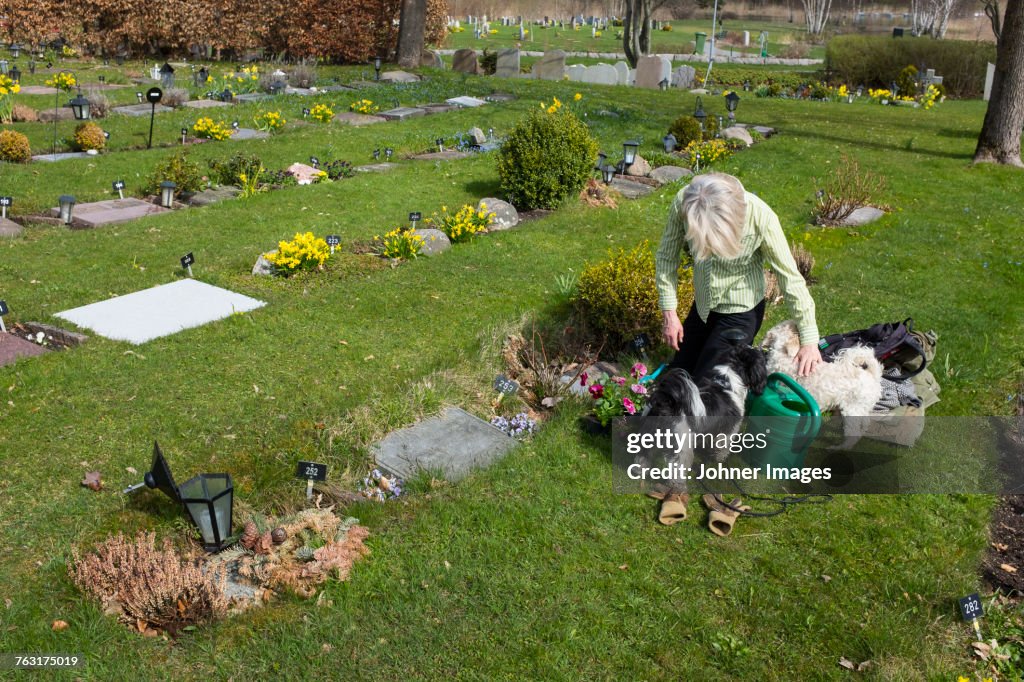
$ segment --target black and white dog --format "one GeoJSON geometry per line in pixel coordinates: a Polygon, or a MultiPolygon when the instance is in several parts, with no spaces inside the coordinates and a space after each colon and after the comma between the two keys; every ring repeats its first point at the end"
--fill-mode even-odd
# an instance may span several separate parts
{"type": "MultiPolygon", "coordinates": [[[[759,396],[766,389],[767,373],[765,356],[762,350],[748,346],[738,346],[730,349],[721,363],[715,366],[707,376],[694,381],[684,369],[673,368],[660,378],[643,414],[648,417],[675,418],[674,429],[679,436],[689,433],[733,435],[738,432],[745,412],[745,404],[749,391],[759,396]]],[[[698,448],[685,447],[671,455],[669,463],[688,468],[692,467],[695,452],[722,463],[729,451],[715,448],[698,448]]],[[[676,480],[672,486],[673,490],[686,490],[685,482],[676,480]]]]}

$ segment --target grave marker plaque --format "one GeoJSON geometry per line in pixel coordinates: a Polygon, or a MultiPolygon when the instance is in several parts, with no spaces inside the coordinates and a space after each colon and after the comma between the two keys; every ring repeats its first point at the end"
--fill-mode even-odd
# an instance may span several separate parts
{"type": "Polygon", "coordinates": [[[189,277],[193,277],[192,266],[195,262],[194,254],[190,252],[180,259],[182,267],[188,271],[189,277]]]}

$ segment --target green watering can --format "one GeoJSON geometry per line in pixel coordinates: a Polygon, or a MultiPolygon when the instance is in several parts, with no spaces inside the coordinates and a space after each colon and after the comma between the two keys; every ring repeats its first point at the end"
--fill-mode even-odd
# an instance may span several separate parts
{"type": "Polygon", "coordinates": [[[820,409],[813,397],[788,374],[774,373],[768,376],[765,390],[759,397],[749,392],[746,404],[746,416],[756,418],[748,421],[748,433],[763,434],[767,446],[750,451],[759,455],[760,464],[769,464],[774,467],[801,467],[810,446],[818,435],[822,423],[820,409]]]}

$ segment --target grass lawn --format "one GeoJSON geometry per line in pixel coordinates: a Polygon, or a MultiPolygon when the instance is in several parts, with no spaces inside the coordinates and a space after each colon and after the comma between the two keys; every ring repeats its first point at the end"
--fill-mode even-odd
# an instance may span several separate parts
{"type": "MultiPolygon", "coordinates": [[[[493,467],[452,486],[420,479],[400,502],[351,508],[371,530],[372,555],[313,601],[281,596],[272,606],[187,634],[173,644],[134,635],[83,598],[66,577],[70,546],[89,546],[119,529],[181,534],[182,516],[155,493],[128,500],[116,492],[144,472],[156,437],[180,480],[201,471],[231,471],[238,502],[270,513],[300,504],[304,486],[290,477],[299,458],[327,462],[335,480],[352,482],[366,471],[368,441],[453,402],[487,418],[502,336],[530,313],[550,320],[565,313],[554,279],[613,248],[658,239],[675,187],[611,210],[569,205],[542,219],[394,268],[348,253],[319,275],[272,281],[248,275],[256,256],[299,230],[341,234],[344,246],[402,224],[408,211],[430,212],[499,193],[493,155],[437,164],[405,160],[389,175],[363,174],[331,184],[285,190],[85,232],[32,226],[22,238],[0,242],[0,293],[13,310],[7,321],[46,320],[55,312],[174,280],[180,255],[194,251],[198,279],[268,301],[266,308],[135,347],[94,337],[78,349],[0,368],[0,543],[0,629],[3,651],[82,652],[89,664],[67,678],[440,679],[849,679],[838,660],[873,661],[865,679],[951,679],[983,670],[968,657],[969,630],[958,618],[955,599],[976,590],[991,498],[979,496],[846,496],[771,519],[743,519],[729,540],[712,537],[696,504],[689,522],[668,529],[656,524],[650,499],[613,495],[608,443],[582,435],[574,421],[586,406],[565,403],[537,436],[493,467]],[[107,488],[98,494],[78,486],[86,467],[102,471],[107,488]],[[54,618],[71,623],[65,632],[50,631],[54,618]]],[[[956,415],[1007,414],[1022,373],[1023,209],[1018,170],[969,165],[985,105],[950,101],[932,110],[747,98],[738,120],[775,126],[781,133],[719,165],[776,208],[791,240],[803,242],[817,258],[815,296],[823,333],[909,316],[940,333],[942,400],[930,413],[956,415]],[[891,214],[867,228],[828,230],[807,225],[815,189],[844,152],[887,179],[891,214]]],[[[691,94],[531,81],[500,81],[431,71],[427,84],[322,97],[340,106],[360,97],[410,104],[499,90],[518,94],[517,102],[368,127],[294,125],[266,142],[198,144],[191,153],[204,161],[245,149],[276,169],[316,154],[365,163],[373,147],[393,146],[401,157],[474,125],[502,134],[539,101],[580,91],[590,127],[614,160],[625,138],[642,140],[641,154],[654,151],[671,120],[694,107],[691,94]]],[[[40,210],[66,191],[85,201],[109,197],[110,181],[124,176],[131,191],[174,146],[134,152],[146,119],[108,119],[114,151],[93,159],[3,167],[1,183],[20,214],[40,210]]],[[[156,139],[172,142],[194,112],[158,116],[156,139]]],[[[36,147],[47,148],[52,126],[20,123],[36,147]]],[[[312,99],[284,98],[273,104],[293,119],[312,99]]],[[[233,108],[224,118],[251,118],[259,106],[233,108]]],[[[359,78],[359,68],[331,71],[344,80],[359,78]]],[[[705,97],[705,108],[724,113],[722,103],[705,97]]],[[[776,306],[766,326],[787,315],[776,306]]]]}

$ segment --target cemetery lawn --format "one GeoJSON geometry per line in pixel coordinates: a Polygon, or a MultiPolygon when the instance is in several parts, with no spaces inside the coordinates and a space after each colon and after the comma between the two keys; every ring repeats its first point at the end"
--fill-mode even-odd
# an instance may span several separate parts
{"type": "MultiPolygon", "coordinates": [[[[423,477],[399,503],[357,505],[348,510],[371,529],[371,556],[312,601],[282,595],[270,606],[167,641],[142,638],[103,614],[69,583],[66,566],[71,546],[88,547],[113,532],[146,529],[180,537],[187,525],[178,510],[153,492],[128,501],[116,491],[140,479],[158,438],[179,481],[203,471],[230,471],[239,503],[267,512],[295,508],[304,486],[291,478],[299,458],[327,462],[333,480],[353,486],[367,469],[367,442],[452,402],[488,418],[501,339],[529,314],[555,321],[566,315],[554,279],[617,248],[659,238],[675,186],[612,210],[569,205],[550,215],[397,268],[348,252],[321,274],[274,281],[248,275],[258,254],[298,231],[342,234],[343,248],[399,225],[411,209],[428,213],[499,193],[493,156],[441,163],[404,160],[388,175],[364,173],[332,184],[290,189],[85,232],[32,226],[22,238],[0,242],[0,283],[14,320],[52,322],[52,313],[175,280],[181,254],[196,253],[195,277],[269,302],[260,310],[135,347],[94,337],[77,349],[0,368],[0,629],[4,652],[82,652],[89,663],[67,679],[706,679],[848,679],[838,660],[872,661],[866,679],[950,679],[980,671],[968,655],[969,629],[959,622],[955,599],[979,589],[977,570],[993,499],[982,496],[848,496],[771,519],[743,519],[727,541],[709,534],[698,503],[684,525],[657,526],[653,501],[612,494],[608,444],[582,435],[574,421],[586,406],[564,402],[536,437],[491,468],[452,486],[423,477]],[[106,488],[95,494],[78,483],[92,468],[102,472],[106,488]],[[63,633],[50,631],[56,618],[71,624],[63,633]]],[[[848,330],[909,316],[940,334],[936,371],[943,398],[930,414],[1008,415],[1022,376],[1024,241],[1019,170],[968,165],[985,108],[981,102],[948,102],[932,110],[744,98],[738,119],[776,127],[781,133],[719,165],[775,207],[791,240],[805,244],[816,258],[814,294],[822,331],[848,330]],[[815,189],[844,152],[888,179],[889,216],[866,228],[829,230],[808,225],[815,189]]],[[[191,153],[203,161],[241,151],[256,153],[274,170],[316,154],[366,163],[372,148],[391,144],[401,157],[474,125],[503,134],[538,101],[584,93],[582,104],[604,150],[617,160],[624,138],[642,139],[641,155],[653,152],[672,119],[693,109],[693,96],[566,83],[506,82],[431,72],[428,84],[381,90],[378,99],[413,103],[501,90],[520,96],[511,103],[362,128],[294,126],[266,142],[199,144],[191,153]]],[[[109,197],[110,181],[124,176],[131,192],[173,148],[116,152],[93,159],[3,167],[4,193],[15,195],[19,214],[50,206],[62,191],[86,201],[109,197]]],[[[158,140],[170,141],[192,113],[158,116],[158,140]]],[[[145,119],[109,119],[114,139],[135,136],[145,119]]],[[[49,126],[27,124],[34,146],[46,144],[49,126]]],[[[314,100],[281,99],[290,118],[314,100]]],[[[227,115],[252,117],[257,105],[244,105],[227,115]]],[[[713,113],[725,113],[719,98],[704,98],[713,113]]],[[[775,306],[765,328],[787,315],[775,306]]]]}

